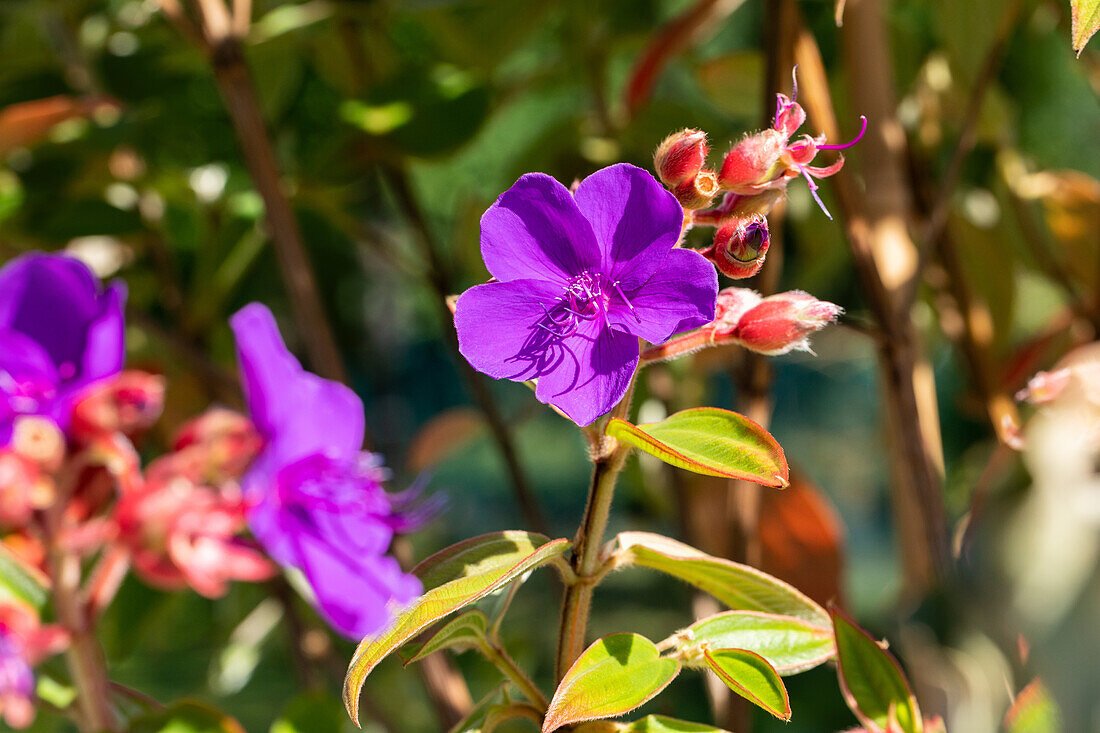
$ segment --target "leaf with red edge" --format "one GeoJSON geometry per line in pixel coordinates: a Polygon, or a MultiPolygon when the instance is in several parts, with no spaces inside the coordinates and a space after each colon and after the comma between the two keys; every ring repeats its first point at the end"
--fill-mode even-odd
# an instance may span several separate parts
{"type": "Polygon", "coordinates": [[[703,407],[680,411],[656,423],[635,425],[617,418],[611,419],[606,429],[607,435],[634,446],[671,465],[700,474],[749,481],[772,487],[783,488],[789,484],[789,468],[782,448],[764,428],[743,415],[718,408],[703,407]]]}
{"type": "Polygon", "coordinates": [[[1070,0],[1072,19],[1072,36],[1073,48],[1079,57],[1089,39],[1100,29],[1100,0],[1070,0]]]}
{"type": "Polygon", "coordinates": [[[704,657],[709,668],[733,691],[782,720],[789,721],[791,717],[789,699],[784,683],[774,668],[761,656],[751,651],[739,649],[704,650],[704,657]]]}
{"type": "Polygon", "coordinates": [[[1004,728],[1007,733],[1055,733],[1064,729],[1057,705],[1049,691],[1039,678],[1036,678],[1019,693],[1004,719],[1004,728]]]}
{"type": "Polygon", "coordinates": [[[923,733],[923,722],[919,708],[898,662],[875,639],[837,608],[832,607],[830,611],[832,616],[837,649],[838,675],[842,693],[848,706],[863,725],[873,730],[898,731],[902,733],[923,733]]]}

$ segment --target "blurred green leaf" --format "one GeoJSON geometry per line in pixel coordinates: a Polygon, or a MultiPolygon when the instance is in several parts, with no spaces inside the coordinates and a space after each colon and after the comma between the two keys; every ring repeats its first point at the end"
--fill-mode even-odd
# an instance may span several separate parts
{"type": "Polygon", "coordinates": [[[245,733],[244,728],[234,719],[207,704],[195,701],[180,701],[161,711],[132,721],[127,733],[245,733]]]}
{"type": "Polygon", "coordinates": [[[638,565],[660,571],[682,580],[712,595],[732,609],[754,611],[793,617],[827,629],[830,623],[828,613],[812,600],[788,584],[754,568],[709,555],[687,545],[663,536],[645,532],[624,532],[617,535],[618,550],[617,561],[623,565],[638,565]]]}
{"type": "Polygon", "coordinates": [[[612,418],[607,427],[607,434],[642,450],[674,466],[705,475],[748,480],[767,486],[783,488],[789,484],[789,470],[783,450],[771,435],[755,422],[737,413],[719,408],[693,408],[674,413],[660,422],[636,426],[617,418],[612,418]]]}
{"type": "Polygon", "coordinates": [[[533,533],[510,531],[479,536],[449,547],[424,560],[413,571],[428,590],[392,621],[387,628],[360,643],[350,664],[344,684],[344,703],[353,720],[358,720],[358,698],[363,684],[373,668],[385,657],[432,623],[502,587],[512,580],[539,566],[552,562],[569,549],[571,543],[566,539],[551,540],[533,533]]]}
{"type": "Polygon", "coordinates": [[[1019,693],[1005,717],[1004,726],[1006,733],[1059,733],[1064,729],[1056,702],[1040,679],[1036,678],[1019,693]]]}
{"type": "Polygon", "coordinates": [[[7,548],[4,544],[0,543],[0,599],[8,598],[23,602],[38,610],[42,608],[48,599],[46,580],[37,570],[29,567],[7,548]]]}
{"type": "Polygon", "coordinates": [[[301,694],[290,701],[280,716],[271,726],[270,733],[338,733],[344,729],[346,721],[340,701],[333,696],[322,692],[301,694]]]}
{"type": "Polygon", "coordinates": [[[621,633],[604,637],[585,650],[562,679],[549,706],[543,726],[544,733],[548,733],[568,724],[622,715],[633,710],[654,697],[676,677],[682,667],[677,660],[662,657],[654,643],[639,634],[621,633]]]}
{"type": "Polygon", "coordinates": [[[704,657],[709,668],[732,690],[782,720],[789,721],[791,716],[790,704],[785,686],[774,668],[761,656],[750,651],[739,649],[704,650],[704,657]]]}
{"type": "Polygon", "coordinates": [[[476,703],[467,717],[452,727],[448,733],[480,733],[491,709],[497,705],[502,696],[502,692],[509,685],[505,684],[495,689],[476,703]]]}
{"type": "Polygon", "coordinates": [[[685,666],[706,666],[702,653],[704,649],[744,649],[762,656],[781,675],[790,675],[809,670],[831,659],[835,652],[831,628],[816,625],[799,618],[749,611],[728,611],[701,620],[675,635],[678,649],[685,659],[685,666]]]}
{"type": "Polygon", "coordinates": [[[876,640],[837,609],[831,609],[837,645],[838,673],[842,693],[849,707],[863,725],[887,731],[893,718],[904,733],[922,733],[923,721],[916,701],[898,663],[876,640]]]}

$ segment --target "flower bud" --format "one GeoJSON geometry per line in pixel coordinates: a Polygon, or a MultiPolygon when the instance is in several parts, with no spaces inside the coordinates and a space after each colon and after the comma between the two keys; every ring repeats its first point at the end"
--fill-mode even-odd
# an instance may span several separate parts
{"type": "Polygon", "coordinates": [[[263,441],[251,421],[241,414],[222,408],[213,408],[185,423],[177,434],[174,445],[175,451],[192,454],[201,467],[198,474],[215,483],[241,476],[262,447],[263,441]]]}
{"type": "Polygon", "coordinates": [[[41,472],[39,467],[31,460],[13,450],[5,448],[0,450],[0,528],[10,529],[26,526],[30,520],[34,510],[48,506],[52,501],[54,494],[53,485],[41,472]]]}
{"type": "Polygon", "coordinates": [[[806,113],[800,104],[783,94],[778,94],[776,112],[773,128],[789,138],[806,120],[806,113]]]}
{"type": "Polygon", "coordinates": [[[1027,401],[1037,405],[1047,404],[1054,401],[1065,389],[1069,384],[1073,375],[1072,370],[1068,367],[1050,371],[1042,371],[1035,374],[1028,382],[1025,388],[1016,393],[1016,399],[1020,401],[1027,401]]]}
{"type": "Polygon", "coordinates": [[[64,436],[52,419],[36,416],[21,416],[14,420],[10,446],[13,450],[46,472],[56,472],[65,458],[66,447],[64,436]]]}
{"type": "Polygon", "coordinates": [[[684,129],[667,137],[659,146],[654,156],[654,165],[659,178],[665,185],[674,190],[693,181],[704,166],[709,148],[706,142],[706,134],[700,130],[684,129]]]}
{"type": "Polygon", "coordinates": [[[704,169],[693,179],[682,184],[671,191],[684,209],[690,211],[701,209],[709,205],[720,190],[716,176],[713,171],[704,169]]]}
{"type": "Polygon", "coordinates": [[[788,137],[775,129],[768,129],[746,137],[725,155],[718,179],[720,186],[735,193],[750,194],[758,193],[770,183],[781,178],[788,168],[781,160],[788,137]]]}
{"type": "Polygon", "coordinates": [[[717,298],[716,317],[710,326],[718,338],[731,334],[745,313],[760,303],[763,299],[756,291],[746,288],[730,287],[719,291],[717,298]]]}
{"type": "Polygon", "coordinates": [[[744,279],[757,274],[763,265],[770,242],[767,220],[760,216],[754,216],[747,218],[737,218],[729,220],[716,230],[714,243],[707,249],[700,252],[715,263],[719,271],[733,279],[744,279]]]}
{"type": "Polygon", "coordinates": [[[119,433],[129,436],[147,429],[159,418],[164,404],[165,383],[162,377],[130,369],[121,373],[114,378],[94,385],[84,393],[73,409],[72,432],[75,439],[81,442],[89,442],[98,437],[119,433]]]}
{"type": "Polygon", "coordinates": [[[766,298],[742,315],[732,335],[746,348],[767,355],[780,355],[795,350],[811,351],[808,336],[835,321],[843,309],[834,304],[820,300],[802,291],[791,291],[766,298]]]}

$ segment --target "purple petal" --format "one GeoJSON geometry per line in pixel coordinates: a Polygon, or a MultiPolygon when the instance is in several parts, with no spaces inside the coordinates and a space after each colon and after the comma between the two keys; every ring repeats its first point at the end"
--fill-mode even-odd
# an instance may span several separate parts
{"type": "Polygon", "coordinates": [[[102,293],[95,277],[82,262],[67,256],[32,253],[13,259],[0,272],[0,327],[22,332],[41,344],[57,367],[63,381],[72,380],[85,383],[120,371],[123,362],[122,309],[126,291],[120,286],[115,286],[107,293],[102,293]],[[94,373],[88,376],[82,372],[89,365],[94,373]]]}
{"type": "Polygon", "coordinates": [[[633,311],[616,295],[609,310],[609,317],[613,327],[656,344],[664,342],[673,335],[704,325],[714,319],[718,287],[717,274],[713,265],[695,251],[683,249],[673,249],[659,271],[636,290],[623,292],[633,311]]]}
{"type": "Polygon", "coordinates": [[[268,442],[258,462],[260,469],[266,472],[314,453],[350,458],[358,455],[364,437],[364,416],[362,403],[354,392],[342,384],[327,380],[305,371],[285,346],[272,313],[262,304],[252,303],[229,319],[236,338],[242,380],[247,404],[254,423],[268,442]]]}
{"type": "Polygon", "coordinates": [[[639,345],[634,336],[607,328],[603,321],[589,321],[575,334],[561,341],[555,348],[555,368],[542,376],[538,381],[536,396],[540,401],[554,405],[580,426],[587,426],[610,410],[625,395],[639,359],[639,345]]]}
{"type": "Polygon", "coordinates": [[[683,210],[675,198],[645,170],[623,163],[599,170],[582,181],[575,194],[576,204],[591,225],[602,252],[603,260],[602,271],[613,281],[619,281],[624,289],[634,289],[659,270],[668,254],[678,241],[683,223],[683,210]]]}
{"type": "Polygon", "coordinates": [[[546,319],[546,309],[554,304],[562,292],[561,287],[539,280],[516,280],[509,282],[496,282],[473,287],[462,295],[456,304],[455,323],[461,352],[474,368],[494,378],[521,381],[538,377],[554,366],[553,354],[548,353],[553,337],[537,325],[546,319]]]}
{"type": "Polygon", "coordinates": [[[601,255],[591,228],[566,188],[552,177],[537,172],[523,176],[486,211],[481,220],[481,251],[485,265],[494,278],[503,282],[524,279],[540,279],[560,284],[587,269],[597,268],[601,261],[601,255]]]}
{"type": "Polygon", "coordinates": [[[304,573],[316,595],[319,609],[335,630],[355,641],[376,632],[389,620],[392,613],[391,603],[404,604],[422,592],[422,586],[415,577],[402,572],[395,559],[385,556],[362,556],[350,561],[348,557],[334,552],[331,546],[307,535],[299,535],[295,538],[298,566],[304,573]]]}
{"type": "Polygon", "coordinates": [[[0,447],[10,440],[12,421],[17,414],[52,414],[57,397],[58,374],[52,361],[44,349],[30,337],[16,331],[0,329],[0,447]]]}

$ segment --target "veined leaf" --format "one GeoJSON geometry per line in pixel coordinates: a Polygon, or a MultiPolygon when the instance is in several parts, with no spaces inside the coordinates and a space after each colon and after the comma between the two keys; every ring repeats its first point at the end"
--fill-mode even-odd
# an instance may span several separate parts
{"type": "Polygon", "coordinates": [[[753,611],[728,611],[701,620],[674,636],[686,667],[708,667],[703,657],[703,649],[744,649],[760,655],[781,675],[790,675],[809,670],[831,659],[835,653],[832,630],[827,627],[818,626],[803,619],[753,611]]]}
{"type": "Polygon", "coordinates": [[[524,532],[501,532],[470,539],[441,551],[422,562],[413,571],[429,590],[396,616],[386,628],[360,643],[351,661],[344,684],[343,696],[346,709],[353,720],[358,722],[358,697],[365,679],[381,660],[432,623],[502,587],[512,580],[541,565],[554,561],[572,545],[566,539],[550,540],[540,535],[524,532]]]}
{"type": "Polygon", "coordinates": [[[479,609],[474,609],[458,616],[450,621],[441,628],[430,638],[412,655],[405,662],[405,666],[421,660],[428,655],[442,649],[450,648],[459,651],[464,651],[474,647],[485,637],[489,621],[487,615],[479,609]]]}
{"type": "Polygon", "coordinates": [[[660,422],[636,426],[618,418],[611,419],[605,431],[608,435],[638,448],[672,465],[700,474],[746,480],[773,487],[783,488],[789,484],[789,468],[782,448],[764,428],[740,414],[723,409],[706,407],[689,409],[674,413],[660,422]]]}
{"type": "Polygon", "coordinates": [[[0,599],[9,598],[26,604],[37,610],[41,609],[48,599],[47,585],[49,581],[36,569],[28,566],[0,542],[0,599]]]}
{"type": "Polygon", "coordinates": [[[677,660],[662,657],[653,642],[638,634],[623,633],[607,636],[591,645],[577,660],[564,676],[550,704],[543,726],[543,733],[548,733],[568,724],[623,715],[651,699],[667,686],[679,673],[681,666],[677,660]]]}
{"type": "Polygon", "coordinates": [[[786,583],[751,567],[708,555],[690,546],[660,535],[644,532],[622,532],[617,538],[620,551],[619,562],[624,565],[640,565],[674,576],[712,595],[734,610],[746,610],[794,617],[824,628],[830,628],[829,615],[817,603],[786,583]]]}
{"type": "Polygon", "coordinates": [[[678,720],[664,716],[651,715],[631,723],[617,723],[602,721],[583,724],[577,729],[577,733],[730,733],[713,726],[678,720]]]}
{"type": "Polygon", "coordinates": [[[1100,28],[1100,0],[1070,0],[1072,19],[1072,37],[1073,49],[1079,56],[1087,42],[1100,28]]]}
{"type": "Polygon", "coordinates": [[[892,717],[896,722],[895,726],[905,733],[923,733],[923,721],[916,701],[898,663],[879,643],[838,609],[832,608],[831,613],[833,619],[838,659],[838,674],[841,690],[849,707],[864,726],[874,729],[889,730],[892,717]]]}
{"type": "Polygon", "coordinates": [[[761,656],[750,651],[739,649],[720,649],[716,650],[705,650],[704,654],[708,667],[733,691],[784,721],[789,721],[791,716],[789,700],[784,684],[775,669],[761,656]]]}

